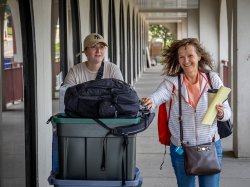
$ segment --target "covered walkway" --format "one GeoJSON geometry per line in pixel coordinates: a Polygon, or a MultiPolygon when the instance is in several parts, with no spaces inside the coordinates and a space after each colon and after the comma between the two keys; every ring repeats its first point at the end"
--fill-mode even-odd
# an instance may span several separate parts
{"type": "MultiPolygon", "coordinates": [[[[250,97],[249,92],[250,47],[249,43],[250,37],[249,11],[250,5],[250,0],[0,0],[0,28],[5,24],[5,29],[0,29],[0,161],[0,181],[1,187],[14,187],[24,185],[28,187],[48,187],[47,178],[51,168],[51,144],[52,134],[51,127],[45,124],[46,120],[58,110],[57,101],[58,89],[66,74],[72,66],[86,60],[86,56],[76,56],[82,49],[82,39],[90,33],[97,32],[104,36],[109,46],[104,59],[115,63],[121,70],[126,82],[135,85],[140,96],[150,92],[160,79],[158,66],[151,66],[150,55],[149,27],[153,24],[161,24],[166,26],[175,37],[175,39],[190,38],[197,38],[213,56],[215,69],[224,82],[232,91],[229,99],[233,112],[234,135],[224,141],[225,162],[222,180],[222,184],[226,186],[244,186],[249,182],[250,170],[243,165],[249,166],[250,151],[249,136],[250,132],[249,123],[250,119],[249,110],[250,97]],[[12,73],[8,80],[5,74],[17,70],[21,73],[15,80],[12,73]],[[20,96],[16,97],[17,102],[8,98],[15,96],[14,92],[6,92],[6,88],[17,91],[20,96]],[[8,106],[9,102],[17,103],[24,100],[21,110],[13,109],[22,105],[8,106]],[[6,35],[6,19],[12,27],[12,34],[6,35]],[[10,64],[6,60],[8,54],[12,55],[10,64]],[[6,49],[12,47],[11,53],[6,49]],[[7,40],[10,36],[14,40],[7,40]],[[8,45],[11,41],[13,45],[8,45]]],[[[167,172],[158,170],[158,166],[161,161],[162,149],[157,140],[156,125],[152,125],[149,130],[138,136],[138,157],[137,162],[143,173],[145,180],[145,186],[175,185],[170,166],[166,168],[167,172]]]]}
{"type": "MultiPolygon", "coordinates": [[[[23,103],[12,106],[9,111],[3,113],[4,124],[2,129],[5,135],[3,138],[2,156],[3,161],[2,169],[3,173],[0,182],[0,187],[25,187],[25,177],[24,173],[25,169],[24,158],[24,146],[23,142],[24,136],[24,130],[19,124],[24,121],[23,114],[23,103]]],[[[145,131],[137,135],[137,142],[136,147],[137,151],[136,156],[136,164],[138,168],[140,168],[143,179],[143,187],[177,187],[175,176],[172,168],[168,149],[164,166],[162,170],[159,169],[163,156],[164,148],[165,147],[158,142],[157,125],[157,117],[156,117],[150,127],[145,131]]],[[[245,159],[235,158],[232,151],[232,136],[231,136],[223,140],[223,169],[221,179],[221,187],[249,187],[250,181],[250,159],[245,159]]],[[[141,77],[135,85],[136,90],[140,98],[149,95],[154,90],[161,80],[161,70],[162,66],[158,64],[157,66],[154,66],[145,70],[141,77]]],[[[58,100],[53,100],[53,112],[54,114],[58,112],[59,108],[58,100]]]]}

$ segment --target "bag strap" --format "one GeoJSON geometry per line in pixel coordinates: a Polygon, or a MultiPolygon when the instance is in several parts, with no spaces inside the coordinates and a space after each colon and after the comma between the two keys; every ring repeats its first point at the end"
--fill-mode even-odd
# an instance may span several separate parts
{"type": "Polygon", "coordinates": [[[178,90],[179,104],[179,117],[180,131],[180,139],[182,145],[183,142],[183,131],[182,116],[182,111],[181,96],[181,82],[180,73],[178,76],[178,90]]]}
{"type": "Polygon", "coordinates": [[[104,67],[104,61],[102,61],[102,63],[99,69],[98,70],[97,75],[95,80],[97,80],[102,79],[103,75],[104,67]]]}
{"type": "MultiPolygon", "coordinates": [[[[169,108],[167,118],[166,124],[168,127],[168,122],[170,117],[170,113],[172,105],[172,95],[171,98],[169,102],[169,108]]],[[[167,152],[167,144],[165,144],[165,149],[161,165],[160,166],[160,170],[162,170],[165,160],[165,159],[167,152]]],[[[170,94],[173,94],[175,90],[175,86],[173,84],[172,93],[170,94]]],[[[166,134],[167,132],[167,127],[166,129],[166,134]]],[[[163,106],[166,107],[166,106],[167,105],[163,106]]],[[[167,140],[167,137],[166,138],[167,140]]]]}
{"type": "Polygon", "coordinates": [[[210,84],[211,89],[213,89],[212,82],[211,84],[211,80],[209,72],[206,73],[206,75],[208,80],[209,86],[210,84]]]}
{"type": "MultiPolygon", "coordinates": [[[[172,95],[169,103],[168,117],[167,122],[168,123],[170,116],[170,114],[172,106],[172,95]]],[[[174,84],[172,90],[171,94],[173,94],[175,90],[175,86],[174,84]]]]}
{"type": "Polygon", "coordinates": [[[131,135],[136,134],[143,131],[147,129],[151,123],[155,115],[155,113],[146,113],[148,114],[144,114],[144,120],[141,120],[141,122],[137,124],[134,124],[126,126],[121,126],[113,128],[108,127],[108,126],[99,119],[92,118],[95,121],[104,128],[108,130],[108,132],[105,137],[103,141],[103,149],[101,166],[101,170],[104,171],[105,169],[105,160],[106,162],[105,151],[106,153],[104,142],[105,144],[106,140],[107,136],[111,134],[115,136],[122,136],[123,138],[123,146],[122,144],[123,150],[121,167],[122,169],[122,184],[124,187],[126,178],[127,171],[126,173],[125,169],[126,171],[127,167],[125,167],[125,163],[124,155],[127,151],[128,141],[128,136],[131,135]]]}
{"type": "MultiPolygon", "coordinates": [[[[180,139],[182,145],[183,143],[183,130],[182,111],[181,96],[181,82],[180,75],[178,75],[178,89],[179,105],[179,116],[180,132],[180,139]]],[[[208,76],[208,80],[211,85],[211,81],[208,73],[208,75],[207,74],[206,72],[207,77],[208,76]]],[[[215,139],[215,135],[212,140],[214,143],[215,139]]],[[[212,89],[212,84],[211,87],[212,89]]]]}
{"type": "Polygon", "coordinates": [[[92,119],[97,122],[97,124],[101,125],[101,126],[109,131],[109,134],[111,134],[115,136],[131,135],[136,134],[143,131],[147,129],[151,123],[155,115],[155,113],[147,113],[149,114],[145,114],[143,118],[145,119],[143,120],[142,120],[138,123],[137,124],[133,124],[125,126],[120,126],[113,128],[108,127],[108,126],[99,119],[95,118],[92,119]]]}

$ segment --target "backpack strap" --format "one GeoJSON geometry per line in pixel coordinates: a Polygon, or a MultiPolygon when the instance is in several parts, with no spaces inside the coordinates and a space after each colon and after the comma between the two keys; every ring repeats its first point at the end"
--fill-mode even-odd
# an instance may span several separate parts
{"type": "MultiPolygon", "coordinates": [[[[160,166],[160,170],[162,170],[164,164],[167,151],[166,149],[167,145],[169,145],[167,141],[167,134],[166,136],[166,140],[165,149],[162,162],[160,166]]],[[[169,120],[170,116],[170,113],[172,105],[172,96],[169,102],[168,114],[167,117],[165,125],[166,124],[167,127],[168,125],[169,120]]],[[[175,86],[173,85],[171,94],[173,94],[175,90],[175,86]]],[[[166,132],[164,133],[168,134],[168,129],[170,128],[166,127],[166,132]]],[[[164,106],[165,108],[166,106],[166,102],[164,106]]],[[[170,135],[171,137],[171,134],[170,135]]]]}
{"type": "Polygon", "coordinates": [[[97,75],[95,80],[97,80],[102,79],[103,75],[104,67],[104,61],[102,61],[102,63],[99,69],[98,70],[97,75]]]}
{"type": "Polygon", "coordinates": [[[128,136],[131,135],[136,134],[143,131],[147,129],[151,123],[155,115],[155,113],[146,113],[148,114],[144,114],[144,120],[141,120],[141,122],[137,124],[134,124],[126,126],[121,126],[113,128],[108,127],[108,126],[99,119],[92,118],[95,121],[104,128],[108,130],[108,132],[105,137],[103,141],[103,149],[101,166],[101,170],[104,171],[105,169],[105,159],[106,161],[105,152],[106,152],[104,142],[105,144],[107,136],[111,134],[115,136],[122,136],[123,138],[123,143],[122,148],[123,146],[122,162],[121,166],[122,170],[122,184],[124,187],[126,178],[127,171],[126,173],[125,169],[126,171],[127,167],[125,167],[125,161],[124,156],[126,151],[127,153],[128,140],[128,136]]]}
{"type": "MultiPolygon", "coordinates": [[[[158,114],[158,130],[159,142],[164,145],[169,145],[170,143],[169,136],[170,136],[168,128],[168,122],[170,117],[170,113],[172,105],[172,95],[171,97],[168,104],[169,105],[168,109],[166,102],[161,104],[159,107],[158,114]]],[[[175,86],[173,85],[171,94],[173,94],[175,90],[175,86]]]]}
{"type": "Polygon", "coordinates": [[[115,136],[132,135],[136,134],[143,131],[147,129],[151,123],[155,115],[155,113],[147,113],[149,114],[145,114],[143,118],[145,118],[138,123],[137,124],[133,124],[125,126],[120,126],[113,128],[108,127],[108,126],[99,119],[95,118],[92,119],[97,122],[97,124],[101,125],[101,126],[109,131],[109,134],[111,134],[115,136]]]}
{"type": "MultiPolygon", "coordinates": [[[[169,121],[171,108],[172,106],[172,97],[171,97],[169,105],[168,116],[167,123],[169,121]]],[[[175,90],[175,86],[173,85],[172,91],[171,94],[173,94],[175,90]]]]}

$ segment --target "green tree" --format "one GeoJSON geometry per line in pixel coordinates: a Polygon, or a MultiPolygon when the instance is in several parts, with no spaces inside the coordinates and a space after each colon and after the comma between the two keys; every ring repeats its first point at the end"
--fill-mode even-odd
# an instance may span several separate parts
{"type": "Polygon", "coordinates": [[[174,37],[172,33],[170,33],[169,29],[162,25],[150,25],[149,27],[149,31],[152,38],[159,38],[163,40],[164,42],[164,47],[170,44],[174,39],[174,37]]]}

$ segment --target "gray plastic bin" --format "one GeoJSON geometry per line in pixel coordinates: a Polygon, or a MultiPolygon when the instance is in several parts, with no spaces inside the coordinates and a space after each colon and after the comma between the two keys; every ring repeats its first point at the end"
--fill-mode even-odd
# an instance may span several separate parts
{"type": "MultiPolygon", "coordinates": [[[[129,136],[127,149],[124,153],[123,148],[123,137],[116,137],[109,134],[106,139],[105,137],[108,131],[102,127],[93,120],[92,119],[74,118],[53,117],[52,122],[57,129],[59,161],[59,179],[66,179],[89,180],[122,180],[122,159],[124,155],[126,176],[125,180],[133,180],[135,175],[136,157],[136,135],[129,136]],[[103,148],[105,148],[105,170],[100,169],[103,158],[103,148]]],[[[102,119],[100,120],[110,127],[128,125],[138,123],[140,122],[140,118],[130,119],[119,119],[102,119]]]]}

